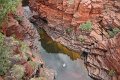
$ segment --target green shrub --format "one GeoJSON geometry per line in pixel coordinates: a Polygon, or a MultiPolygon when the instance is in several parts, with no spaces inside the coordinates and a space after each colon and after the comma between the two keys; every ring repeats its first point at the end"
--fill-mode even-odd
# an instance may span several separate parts
{"type": "Polygon", "coordinates": [[[112,38],[119,32],[120,32],[120,29],[118,28],[113,28],[112,31],[108,30],[108,33],[111,39],[112,38]]]}
{"type": "Polygon", "coordinates": [[[23,18],[23,16],[15,15],[14,17],[20,24],[22,22],[23,18]]]}
{"type": "Polygon", "coordinates": [[[20,50],[24,53],[26,53],[29,49],[28,45],[24,42],[20,41],[19,42],[20,47],[21,45],[20,50]]]}
{"type": "Polygon", "coordinates": [[[25,68],[21,65],[14,65],[11,70],[10,73],[11,71],[12,77],[13,75],[16,79],[17,80],[23,79],[21,78],[24,76],[25,68]]]}
{"type": "Polygon", "coordinates": [[[0,26],[2,22],[5,18],[6,18],[8,13],[11,12],[15,12],[16,11],[16,7],[17,7],[20,1],[21,0],[0,0],[0,26]]]}
{"type": "Polygon", "coordinates": [[[32,54],[32,57],[35,58],[35,56],[36,55],[32,54]]]}
{"type": "Polygon", "coordinates": [[[34,70],[37,69],[39,64],[33,61],[30,61],[28,62],[34,70]]]}
{"type": "Polygon", "coordinates": [[[87,21],[87,22],[80,25],[79,28],[84,31],[91,31],[92,29],[92,22],[91,21],[87,21]]]}
{"type": "Polygon", "coordinates": [[[18,62],[22,60],[26,60],[27,61],[29,57],[27,54],[26,54],[22,56],[19,54],[15,55],[10,58],[15,61],[12,62],[18,62]]]}
{"type": "Polygon", "coordinates": [[[11,58],[17,62],[21,60],[23,58],[18,54],[11,57],[11,58]]]}
{"type": "Polygon", "coordinates": [[[10,66],[9,56],[10,52],[9,47],[7,47],[4,43],[4,37],[0,32],[0,75],[4,75],[9,68],[10,66]]]}
{"type": "Polygon", "coordinates": [[[78,38],[78,39],[81,43],[85,42],[85,39],[81,34],[78,38]]]}
{"type": "Polygon", "coordinates": [[[66,33],[69,34],[73,31],[73,28],[70,27],[66,29],[66,33]]]}
{"type": "Polygon", "coordinates": [[[74,0],[68,0],[68,4],[73,4],[74,2],[74,0]]]}
{"type": "Polygon", "coordinates": [[[32,78],[29,80],[41,80],[40,76],[39,78],[32,78]]]}
{"type": "Polygon", "coordinates": [[[1,47],[4,43],[3,44],[4,40],[4,37],[2,33],[0,33],[0,45],[1,47]]]}
{"type": "Polygon", "coordinates": [[[117,72],[113,69],[111,69],[110,71],[109,69],[108,75],[110,76],[114,76],[116,73],[117,72]]]}
{"type": "Polygon", "coordinates": [[[29,56],[27,52],[28,50],[29,52],[29,48],[27,44],[21,41],[19,41],[20,46],[21,44],[20,51],[24,54],[22,54],[24,59],[27,60],[28,60],[29,56]]]}

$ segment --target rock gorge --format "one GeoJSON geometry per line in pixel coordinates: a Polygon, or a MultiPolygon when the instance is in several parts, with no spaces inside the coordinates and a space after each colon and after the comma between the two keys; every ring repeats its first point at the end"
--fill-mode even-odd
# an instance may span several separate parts
{"type": "MultiPolygon", "coordinates": [[[[38,44],[40,44],[39,40],[40,38],[40,37],[37,31],[29,21],[25,15],[24,9],[22,5],[22,0],[19,0],[19,3],[17,4],[16,11],[14,12],[10,11],[9,13],[5,13],[7,14],[4,18],[2,22],[2,24],[0,24],[1,27],[0,32],[0,80],[53,80],[54,78],[54,74],[53,70],[51,70],[47,68],[44,66],[44,62],[39,54],[40,53],[40,49],[38,44]],[[7,52],[7,53],[4,51],[5,49],[7,52]],[[9,48],[7,51],[7,47],[9,48]],[[4,62],[5,60],[5,64],[4,62]]],[[[9,4],[10,3],[14,6],[15,3],[11,3],[13,2],[10,0],[9,4]]],[[[0,1],[0,6],[2,2],[3,1],[4,5],[5,3],[3,0],[2,0],[0,1]]],[[[1,17],[2,12],[0,12],[1,17]]],[[[8,3],[6,1],[7,5],[8,3]]],[[[0,9],[2,10],[1,7],[0,9]]],[[[10,7],[9,5],[8,7],[10,7]]]]}
{"type": "Polygon", "coordinates": [[[119,43],[120,37],[119,31],[120,25],[120,1],[118,0],[29,0],[29,5],[32,11],[37,13],[32,19],[31,17],[31,21],[38,21],[35,23],[41,27],[45,29],[45,30],[52,39],[58,42],[75,51],[82,53],[87,53],[87,57],[85,60],[85,65],[88,71],[89,75],[90,76],[96,80],[120,80],[120,63],[120,41],[119,43]],[[83,31],[81,27],[85,24],[88,24],[92,26],[91,28],[83,29],[83,31]],[[39,19],[39,16],[43,21],[49,24],[47,24],[43,25],[39,19]]]}
{"type": "MultiPolygon", "coordinates": [[[[11,52],[9,59],[8,57],[8,62],[11,62],[7,71],[5,71],[4,75],[1,75],[2,70],[1,66],[3,66],[0,61],[0,80],[54,80],[55,76],[54,71],[45,67],[44,61],[43,61],[41,56],[39,55],[40,51],[39,44],[40,37],[38,32],[36,28],[30,23],[32,23],[37,26],[44,29],[49,36],[55,41],[74,51],[79,53],[84,56],[84,62],[86,69],[87,67],[88,75],[91,77],[95,80],[120,80],[120,41],[119,43],[120,37],[120,0],[29,0],[29,6],[31,10],[33,13],[31,14],[29,20],[24,14],[24,10],[21,3],[17,6],[16,13],[10,11],[7,15],[7,19],[4,20],[1,25],[2,27],[0,31],[0,58],[1,59],[5,59],[1,57],[2,52],[1,51],[4,47],[2,43],[1,42],[10,47],[10,51],[5,50],[8,52],[12,51],[11,52]],[[1,48],[1,44],[3,46],[3,48],[1,48]]],[[[1,0],[0,2],[0,12],[2,7],[1,2],[5,0],[1,0]]],[[[0,20],[1,18],[1,12],[0,13],[0,20]]],[[[23,0],[26,1],[28,0],[23,0]]]]}

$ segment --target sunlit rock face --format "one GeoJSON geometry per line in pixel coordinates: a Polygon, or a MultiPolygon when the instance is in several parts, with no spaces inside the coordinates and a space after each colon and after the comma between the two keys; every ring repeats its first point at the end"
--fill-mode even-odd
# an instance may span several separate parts
{"type": "Polygon", "coordinates": [[[43,17],[47,18],[48,21],[51,26],[56,26],[62,24],[64,24],[61,26],[71,26],[69,25],[77,26],[81,23],[86,21],[90,18],[95,18],[101,14],[103,7],[103,3],[102,1],[104,0],[91,0],[93,1],[89,0],[46,0],[48,1],[42,0],[30,0],[30,5],[33,9],[34,10],[36,11],[41,15],[39,16],[43,17]]]}
{"type": "Polygon", "coordinates": [[[13,36],[18,39],[23,40],[27,43],[30,45],[28,46],[32,46],[30,47],[36,50],[34,47],[35,47],[35,43],[34,40],[36,40],[36,43],[38,39],[39,41],[39,37],[40,38],[38,33],[37,32],[37,31],[32,25],[26,17],[25,15],[24,17],[24,10],[21,3],[20,3],[17,8],[16,15],[11,13],[11,14],[8,15],[8,17],[9,21],[7,22],[3,22],[2,32],[8,37],[13,36]]]}
{"type": "Polygon", "coordinates": [[[90,76],[91,76],[97,79],[104,80],[120,80],[119,75],[120,69],[119,71],[120,63],[119,65],[120,57],[120,49],[119,44],[120,46],[119,40],[120,34],[119,36],[120,20],[120,1],[118,0],[30,0],[30,4],[31,10],[38,12],[38,13],[41,18],[45,18],[48,22],[48,25],[43,27],[47,32],[54,40],[63,44],[69,48],[79,52],[84,51],[85,48],[88,48],[90,51],[88,55],[86,65],[90,76]],[[90,31],[84,31],[80,30],[79,26],[83,23],[87,21],[90,20],[92,23],[92,30],[90,31]],[[66,33],[66,29],[68,28],[72,28],[73,30],[68,34],[66,33]],[[85,39],[83,43],[77,39],[81,36],[85,39]],[[117,29],[118,31],[115,30],[117,29]]]}
{"type": "Polygon", "coordinates": [[[26,80],[35,79],[35,80],[39,77],[30,77],[34,74],[33,73],[37,76],[41,75],[41,77],[44,76],[44,80],[53,80],[54,76],[54,71],[52,70],[50,70],[44,67],[44,62],[43,62],[41,57],[37,55],[40,53],[40,46],[39,48],[40,43],[39,41],[40,37],[35,27],[31,24],[27,18],[29,18],[30,14],[30,11],[28,7],[22,7],[22,3],[20,1],[19,5],[18,5],[15,13],[8,13],[7,18],[7,20],[2,22],[2,26],[1,32],[5,35],[7,35],[3,38],[5,38],[4,42],[9,46],[11,51],[12,51],[9,57],[9,61],[11,65],[9,65],[10,67],[9,71],[8,69],[4,76],[1,77],[0,75],[0,80],[3,80],[3,77],[4,77],[4,80],[16,80],[14,79],[19,80],[18,76],[20,75],[21,76],[21,74],[17,74],[17,73],[21,72],[21,66],[23,67],[22,72],[24,73],[23,77],[20,77],[22,80],[26,80]],[[13,70],[17,69],[16,70],[20,72],[18,72],[15,71],[15,74],[10,73],[12,72],[14,73],[11,69],[13,70]],[[33,65],[34,63],[36,67],[31,66],[33,65]],[[12,69],[13,66],[15,66],[15,68],[12,69]],[[27,10],[28,8],[28,13],[27,13],[26,9],[27,10]],[[17,65],[18,65],[17,68],[16,65],[17,65]],[[42,65],[41,67],[39,66],[42,65]]]}

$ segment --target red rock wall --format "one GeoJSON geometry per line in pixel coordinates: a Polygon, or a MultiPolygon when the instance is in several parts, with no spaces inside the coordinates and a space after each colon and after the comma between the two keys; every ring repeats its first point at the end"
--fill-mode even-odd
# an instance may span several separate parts
{"type": "Polygon", "coordinates": [[[120,80],[120,69],[120,45],[119,41],[120,36],[119,33],[112,38],[111,39],[107,31],[107,30],[111,28],[120,28],[120,1],[118,0],[30,0],[30,5],[31,9],[39,13],[40,17],[46,18],[46,19],[48,22],[48,26],[46,27],[45,28],[48,34],[55,40],[74,50],[78,51],[87,46],[91,51],[91,54],[88,56],[86,65],[90,76],[102,80],[120,80]],[[61,35],[57,38],[53,36],[58,33],[48,28],[50,27],[59,28],[63,27],[62,31],[59,32],[63,32],[65,29],[65,27],[73,26],[77,27],[82,23],[87,21],[90,20],[92,21],[92,31],[91,31],[86,34],[84,34],[88,32],[82,32],[84,31],[77,30],[69,35],[69,37],[72,37],[73,39],[73,36],[77,37],[80,35],[82,35],[85,39],[85,44],[82,44],[74,39],[72,40],[68,38],[68,35],[67,36],[61,35]],[[115,76],[110,76],[109,73],[112,70],[116,71],[115,72],[115,76]],[[92,43],[94,43],[93,47],[88,45],[92,43]]]}
{"type": "Polygon", "coordinates": [[[87,20],[95,18],[101,14],[103,9],[103,0],[96,0],[98,1],[94,0],[47,0],[49,1],[41,0],[30,0],[30,6],[31,6],[33,10],[37,11],[40,15],[42,17],[48,18],[47,19],[50,25],[54,26],[57,25],[62,24],[66,27],[67,26],[74,25],[72,26],[77,26],[81,23],[87,21],[87,20]]]}

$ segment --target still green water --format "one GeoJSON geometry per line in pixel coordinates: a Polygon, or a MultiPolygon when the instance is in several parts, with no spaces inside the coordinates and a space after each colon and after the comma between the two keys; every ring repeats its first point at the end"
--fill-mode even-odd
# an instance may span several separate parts
{"type": "Polygon", "coordinates": [[[52,38],[48,36],[46,32],[42,29],[39,30],[40,34],[39,32],[41,38],[40,42],[41,40],[41,46],[49,53],[53,53],[54,54],[58,53],[62,54],[60,53],[67,55],[72,59],[70,60],[75,60],[79,58],[80,58],[80,53],[75,52],[70,50],[61,44],[56,42],[51,39],[52,38]]]}
{"type": "Polygon", "coordinates": [[[84,63],[80,58],[80,53],[75,52],[70,50],[61,44],[56,42],[51,39],[43,29],[39,29],[38,31],[40,35],[41,39],[40,38],[41,44],[41,53],[40,53],[43,59],[44,60],[47,67],[56,71],[56,79],[54,80],[92,80],[88,75],[88,73],[85,67],[84,63]]]}
{"type": "MultiPolygon", "coordinates": [[[[37,44],[39,45],[41,50],[39,51],[41,51],[40,54],[45,62],[46,67],[52,69],[56,71],[56,79],[54,80],[92,80],[88,75],[88,73],[85,67],[84,63],[80,58],[80,54],[76,52],[70,50],[64,46],[59,43],[56,42],[51,39],[46,33],[43,29],[38,29],[39,35],[40,33],[41,41],[40,39],[41,44],[37,44]]],[[[25,6],[24,9],[24,14],[28,19],[31,14],[31,12],[28,6],[25,6]]]]}

